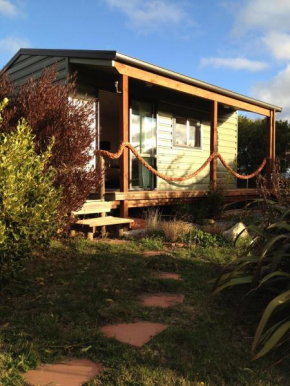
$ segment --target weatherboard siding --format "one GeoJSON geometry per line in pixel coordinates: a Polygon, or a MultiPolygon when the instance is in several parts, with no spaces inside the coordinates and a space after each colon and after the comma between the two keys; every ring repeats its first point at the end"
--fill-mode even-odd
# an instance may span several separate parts
{"type": "Polygon", "coordinates": [[[20,55],[19,57],[8,70],[8,73],[11,79],[19,86],[23,85],[29,78],[33,77],[36,79],[39,77],[44,69],[56,65],[57,73],[56,81],[63,82],[66,80],[68,72],[68,61],[66,57],[60,57],[41,55],[20,55]]]}
{"type": "MultiPolygon", "coordinates": [[[[157,122],[157,163],[158,171],[170,177],[183,177],[195,171],[200,168],[210,155],[210,120],[201,120],[202,126],[202,145],[201,149],[187,148],[178,147],[173,145],[173,114],[159,110],[157,122]]],[[[219,119],[218,126],[218,150],[229,164],[234,168],[237,152],[237,127],[238,121],[236,111],[219,119]]],[[[157,190],[208,190],[210,183],[209,173],[210,167],[209,165],[195,177],[182,182],[167,182],[160,178],[157,178],[157,190]]],[[[218,181],[224,181],[230,177],[222,165],[218,161],[217,175],[218,181]]],[[[236,179],[230,178],[227,183],[227,188],[232,189],[236,188],[236,179]]]]}
{"type": "MultiPolygon", "coordinates": [[[[237,158],[238,134],[238,116],[237,112],[233,112],[223,116],[219,118],[218,125],[218,151],[227,163],[235,170],[237,158]]],[[[228,189],[235,189],[237,186],[237,182],[236,178],[231,175],[218,160],[217,169],[217,177],[219,181],[225,182],[228,189]]]]}
{"type": "MultiPolygon", "coordinates": [[[[210,149],[210,126],[209,122],[202,122],[202,149],[185,148],[173,146],[173,114],[162,111],[158,111],[157,128],[157,163],[158,171],[170,177],[182,177],[191,173],[197,169],[205,162],[209,155],[210,149]]],[[[189,180],[182,182],[167,182],[157,177],[157,190],[201,190],[208,189],[209,183],[209,166],[207,166],[198,176],[189,180]]]]}

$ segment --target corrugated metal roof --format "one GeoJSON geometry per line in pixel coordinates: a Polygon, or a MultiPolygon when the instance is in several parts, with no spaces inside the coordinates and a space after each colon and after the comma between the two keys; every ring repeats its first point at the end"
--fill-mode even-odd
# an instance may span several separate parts
{"type": "Polygon", "coordinates": [[[38,55],[59,56],[79,58],[85,58],[116,61],[132,65],[136,67],[142,68],[155,73],[164,75],[164,76],[181,81],[188,84],[194,85],[198,87],[224,95],[262,107],[279,112],[282,112],[282,107],[270,104],[244,95],[219,87],[175,72],[123,54],[116,51],[90,50],[55,49],[20,49],[17,53],[7,64],[3,69],[3,71],[7,71],[12,64],[21,55],[38,55]]]}

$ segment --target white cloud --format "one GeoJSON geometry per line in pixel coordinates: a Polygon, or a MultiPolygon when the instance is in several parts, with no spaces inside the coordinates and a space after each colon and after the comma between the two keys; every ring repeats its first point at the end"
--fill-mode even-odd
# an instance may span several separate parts
{"type": "Polygon", "coordinates": [[[264,37],[263,40],[267,47],[269,48],[272,55],[275,59],[282,60],[289,60],[290,58],[290,34],[278,32],[271,32],[264,37]]]}
{"type": "Polygon", "coordinates": [[[238,58],[227,58],[211,57],[209,58],[202,58],[200,62],[200,64],[202,67],[206,66],[210,66],[216,68],[226,68],[234,70],[246,70],[252,72],[256,72],[261,71],[267,68],[268,64],[264,62],[260,61],[250,60],[246,58],[236,57],[238,58]]]}
{"type": "Polygon", "coordinates": [[[15,4],[8,0],[0,0],[0,15],[7,17],[14,17],[19,15],[20,14],[20,10],[17,8],[15,4]]]}
{"type": "Polygon", "coordinates": [[[28,39],[21,37],[9,36],[0,40],[0,52],[6,52],[10,54],[14,54],[21,48],[31,47],[31,43],[28,39]]]}
{"type": "Polygon", "coordinates": [[[278,119],[287,119],[290,121],[290,67],[290,63],[286,68],[278,73],[275,77],[270,80],[266,82],[259,82],[253,87],[252,91],[252,95],[256,98],[282,107],[284,111],[278,115],[278,119]]]}
{"type": "Polygon", "coordinates": [[[174,25],[180,25],[184,22],[188,23],[187,14],[180,4],[171,0],[104,0],[109,7],[121,11],[128,19],[131,27],[140,32],[145,34],[149,34],[162,26],[172,27],[174,25]]]}
{"type": "Polygon", "coordinates": [[[289,22],[290,16],[290,0],[245,0],[236,7],[236,17],[235,30],[240,33],[250,30],[269,31],[290,31],[290,26],[289,22]]]}

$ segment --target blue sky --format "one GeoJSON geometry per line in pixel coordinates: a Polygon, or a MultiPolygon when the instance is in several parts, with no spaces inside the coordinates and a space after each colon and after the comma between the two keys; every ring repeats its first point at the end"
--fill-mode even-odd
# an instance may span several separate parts
{"type": "Polygon", "coordinates": [[[45,0],[0,0],[0,69],[20,47],[47,48],[65,48],[115,50],[222,87],[284,107],[280,118],[290,119],[290,0],[142,0],[45,0]]]}

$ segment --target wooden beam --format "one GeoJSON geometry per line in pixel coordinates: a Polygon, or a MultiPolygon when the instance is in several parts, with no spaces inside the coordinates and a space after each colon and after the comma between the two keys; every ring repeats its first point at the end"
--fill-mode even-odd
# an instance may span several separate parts
{"type": "MultiPolygon", "coordinates": [[[[164,205],[176,205],[181,202],[186,203],[191,202],[195,202],[206,196],[209,190],[197,190],[195,191],[169,191],[149,192],[153,194],[148,195],[147,191],[133,192],[129,192],[126,194],[126,198],[128,201],[128,208],[164,205]]],[[[259,197],[260,193],[258,189],[233,189],[225,191],[226,201],[228,202],[245,200],[251,199],[255,199],[259,197]]],[[[125,198],[123,193],[123,196],[119,196],[116,200],[110,202],[112,208],[118,208],[121,204],[122,200],[125,198]]]]}
{"type": "MultiPolygon", "coordinates": [[[[210,143],[210,150],[211,154],[216,153],[217,153],[217,137],[218,131],[217,133],[218,127],[218,105],[217,101],[212,101],[211,122],[210,143]]],[[[215,158],[211,161],[210,166],[210,182],[213,189],[216,190],[217,186],[217,158],[215,158]]]]}
{"type": "Polygon", "coordinates": [[[272,115],[273,122],[272,123],[272,152],[273,164],[273,168],[275,167],[276,155],[276,112],[277,111],[273,110],[272,115]]]}
{"type": "MultiPolygon", "coordinates": [[[[177,202],[181,199],[194,199],[206,196],[209,190],[179,190],[175,191],[173,190],[171,191],[130,191],[126,193],[121,192],[109,193],[106,194],[106,199],[111,200],[110,203],[125,200],[129,201],[129,203],[133,202],[144,201],[159,201],[174,200],[177,202]]],[[[224,193],[228,196],[233,196],[248,195],[252,194],[259,195],[259,189],[229,189],[224,193]]]]}
{"type": "Polygon", "coordinates": [[[266,142],[267,150],[267,158],[268,156],[266,167],[266,171],[267,187],[270,188],[272,187],[272,179],[273,165],[274,167],[273,160],[273,152],[275,148],[275,143],[274,145],[275,138],[274,131],[275,133],[274,126],[274,120],[273,116],[275,116],[274,112],[272,110],[269,118],[268,116],[267,123],[267,134],[266,132],[267,138],[266,142]]]}
{"type": "MultiPolygon", "coordinates": [[[[120,142],[129,142],[129,102],[128,89],[129,84],[127,75],[121,75],[120,78],[119,85],[121,93],[120,114],[120,129],[119,134],[120,142]]],[[[128,150],[126,147],[120,160],[120,192],[128,192],[128,188],[129,182],[128,183],[129,175],[129,155],[128,150]]],[[[121,202],[120,209],[120,216],[125,218],[128,217],[128,204],[126,200],[121,202]]]]}
{"type": "Polygon", "coordinates": [[[129,77],[151,83],[160,86],[164,87],[196,96],[209,100],[215,101],[223,104],[231,106],[235,108],[259,114],[269,117],[270,115],[270,110],[259,106],[230,97],[211,91],[166,77],[161,75],[156,74],[137,68],[127,65],[121,63],[115,62],[115,67],[120,74],[129,76],[129,77]]]}

